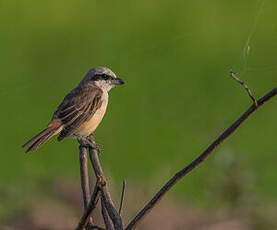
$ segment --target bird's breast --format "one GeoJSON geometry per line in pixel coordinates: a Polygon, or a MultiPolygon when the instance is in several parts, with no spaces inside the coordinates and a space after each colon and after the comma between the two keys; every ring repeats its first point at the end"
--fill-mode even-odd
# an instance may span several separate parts
{"type": "Polygon", "coordinates": [[[105,98],[102,99],[102,103],[101,105],[90,119],[82,124],[78,129],[76,133],[77,134],[84,137],[88,136],[92,133],[93,133],[100,123],[101,122],[106,111],[107,106],[108,102],[108,98],[103,97],[105,98]]]}

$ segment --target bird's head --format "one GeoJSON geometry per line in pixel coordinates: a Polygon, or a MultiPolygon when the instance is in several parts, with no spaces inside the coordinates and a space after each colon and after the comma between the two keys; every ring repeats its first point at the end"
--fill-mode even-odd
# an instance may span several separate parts
{"type": "Polygon", "coordinates": [[[121,85],[124,84],[124,81],[117,77],[109,68],[105,67],[96,67],[90,70],[80,84],[91,83],[103,90],[108,92],[110,89],[117,85],[121,85]]]}

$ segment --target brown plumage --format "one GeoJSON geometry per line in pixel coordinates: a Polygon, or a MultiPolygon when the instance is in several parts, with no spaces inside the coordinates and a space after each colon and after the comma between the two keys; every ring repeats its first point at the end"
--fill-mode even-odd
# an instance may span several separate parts
{"type": "Polygon", "coordinates": [[[64,138],[69,136],[81,139],[87,138],[97,127],[101,121],[105,113],[108,102],[108,91],[115,85],[123,84],[122,80],[116,77],[112,71],[105,67],[96,67],[88,72],[88,73],[78,86],[69,93],[65,97],[53,115],[51,120],[45,129],[23,145],[23,148],[28,147],[26,152],[35,151],[50,138],[59,133],[58,140],[59,142],[64,138]]]}
{"type": "Polygon", "coordinates": [[[84,86],[76,88],[65,97],[63,101],[54,114],[52,119],[57,119],[61,121],[63,125],[63,128],[58,138],[59,142],[64,138],[69,136],[74,135],[78,137],[78,133],[74,132],[85,122],[91,119],[97,110],[101,107],[103,91],[97,87],[92,84],[89,84],[84,86]]]}
{"type": "Polygon", "coordinates": [[[57,133],[62,126],[62,123],[59,121],[61,120],[53,120],[48,124],[47,128],[42,131],[37,135],[31,139],[22,146],[23,148],[28,147],[29,147],[26,151],[26,153],[32,151],[34,151],[47,141],[50,138],[57,133]]]}

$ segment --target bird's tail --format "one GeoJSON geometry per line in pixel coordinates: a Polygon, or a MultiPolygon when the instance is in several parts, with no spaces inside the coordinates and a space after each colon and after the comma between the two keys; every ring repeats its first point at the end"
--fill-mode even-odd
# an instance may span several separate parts
{"type": "Polygon", "coordinates": [[[22,146],[23,148],[28,147],[28,149],[26,150],[26,154],[27,153],[31,151],[35,151],[36,150],[50,138],[55,135],[61,131],[61,124],[60,120],[53,120],[48,124],[47,128],[42,131],[27,142],[22,146]]]}

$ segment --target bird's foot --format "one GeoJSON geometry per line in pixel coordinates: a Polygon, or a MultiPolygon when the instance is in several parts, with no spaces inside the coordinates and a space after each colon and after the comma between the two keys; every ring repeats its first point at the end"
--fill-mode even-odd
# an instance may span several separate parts
{"type": "Polygon", "coordinates": [[[98,153],[98,156],[100,154],[100,150],[97,144],[96,143],[94,134],[92,133],[91,135],[87,137],[87,140],[94,145],[93,149],[96,149],[98,153]]]}
{"type": "Polygon", "coordinates": [[[83,139],[78,139],[78,140],[80,144],[81,149],[82,147],[85,148],[93,149],[97,150],[97,151],[99,155],[100,151],[98,145],[93,141],[92,141],[88,138],[81,138],[83,139]]]}

